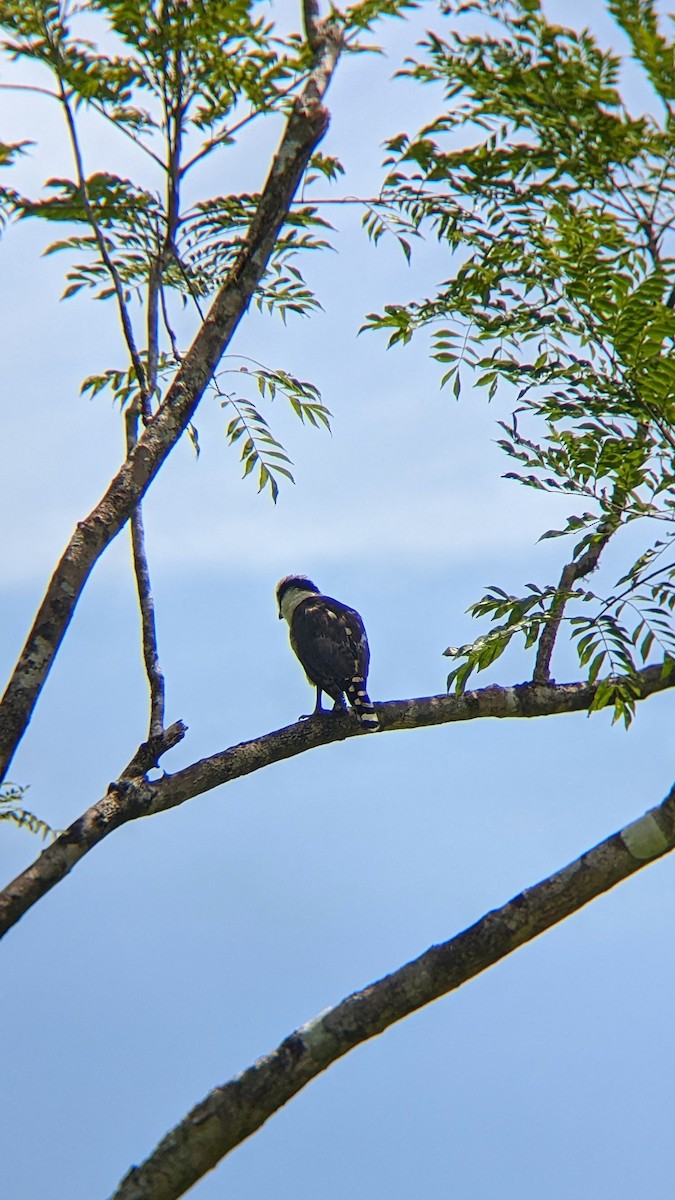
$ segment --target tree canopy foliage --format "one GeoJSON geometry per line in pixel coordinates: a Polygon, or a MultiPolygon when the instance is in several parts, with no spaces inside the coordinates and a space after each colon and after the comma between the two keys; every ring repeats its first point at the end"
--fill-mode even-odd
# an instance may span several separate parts
{"type": "Polygon", "coordinates": [[[501,421],[500,445],[513,464],[507,475],[528,487],[565,493],[577,502],[564,528],[544,531],[542,538],[570,536],[576,540],[564,574],[558,583],[530,584],[518,597],[495,585],[472,606],[473,615],[493,621],[488,634],[453,652],[460,660],[448,680],[461,690],[474,670],[488,668],[518,633],[537,654],[535,678],[548,679],[552,642],[563,619],[590,681],[608,673],[591,706],[613,705],[615,716],[629,721],[634,710],[636,670],[647,661],[662,660],[664,672],[672,670],[674,652],[675,567],[672,560],[675,468],[675,283],[673,252],[675,130],[672,91],[672,47],[659,32],[654,4],[624,2],[609,5],[660,105],[657,115],[633,115],[618,89],[621,61],[616,53],[601,49],[590,33],[551,25],[537,2],[488,1],[445,5],[453,26],[445,38],[433,33],[404,71],[424,84],[441,83],[447,101],[443,113],[417,133],[391,138],[382,201],[399,228],[435,236],[446,251],[448,276],[434,296],[388,307],[369,318],[369,327],[388,331],[390,346],[428,328],[434,356],[458,399],[464,384],[514,397],[511,416],[501,421]],[[596,568],[605,545],[640,520],[642,544],[637,558],[625,560],[636,539],[625,540],[624,569],[611,588],[599,594],[581,580],[596,568]],[[488,30],[475,31],[475,18],[490,19],[488,30]]]}
{"type": "MultiPolygon", "coordinates": [[[[565,527],[543,530],[542,539],[573,539],[557,580],[523,584],[519,595],[493,584],[470,608],[490,625],[474,642],[445,651],[455,661],[444,694],[378,704],[382,732],[494,717],[523,718],[608,708],[628,726],[640,700],[675,686],[675,460],[674,51],[651,0],[610,0],[609,9],[630,49],[631,66],[656,100],[655,113],[633,113],[623,97],[621,57],[592,36],[550,23],[539,0],[448,0],[402,74],[443,94],[442,112],[417,132],[391,132],[377,196],[338,196],[344,172],[339,159],[318,150],[330,120],[324,97],[342,56],[370,49],[370,30],[383,17],[406,15],[412,0],[367,0],[321,17],[316,0],[303,0],[301,32],[280,33],[253,0],[0,0],[0,28],[7,69],[0,87],[27,89],[59,107],[73,164],[33,196],[12,185],[12,171],[36,135],[32,129],[0,146],[0,221],[46,222],[48,253],[66,256],[64,300],[87,297],[108,303],[119,325],[122,354],[81,381],[83,395],[111,397],[123,415],[126,442],[122,464],[91,513],[78,523],[50,581],[0,706],[0,820],[51,838],[39,858],[0,892],[0,935],[13,926],[111,832],[265,767],[361,734],[352,714],[318,715],[221,750],[160,778],[152,772],[188,732],[181,720],[167,726],[141,503],[168,456],[185,432],[199,449],[193,417],[207,392],[225,409],[224,436],[239,452],[242,470],[276,501],[280,482],[292,480],[290,456],[271,427],[266,402],[283,395],[300,421],[328,429],[331,417],[316,384],[260,359],[223,366],[223,357],[251,303],[275,317],[314,315],[320,303],[302,272],[306,257],[329,247],[331,202],[317,192],[331,183],[334,198],[361,206],[365,233],[375,242],[393,235],[414,271],[421,238],[437,240],[444,280],[431,294],[389,304],[365,318],[365,328],[401,346],[426,333],[444,385],[463,403],[470,387],[500,406],[500,442],[514,483],[571,498],[565,527]],[[67,829],[57,832],[24,807],[25,787],[7,776],[94,564],[129,522],[150,703],[148,732],[116,779],[67,829]],[[200,173],[207,161],[228,162],[253,123],[271,120],[280,141],[259,189],[206,193],[200,173]],[[133,180],[122,169],[89,170],[83,132],[94,124],[133,144],[144,167],[133,180]],[[468,691],[472,673],[490,668],[518,635],[534,661],[526,682],[468,691]],[[583,676],[565,685],[552,678],[553,654],[566,631],[583,676]],[[611,545],[621,566],[606,586],[589,582],[611,545]],[[175,313],[184,309],[193,317],[189,345],[177,337],[175,313]]],[[[675,847],[675,790],[662,804],[474,925],[301,1026],[272,1053],[205,1098],[118,1187],[117,1200],[177,1198],[313,1078],[357,1045],[472,977],[675,847]]]]}

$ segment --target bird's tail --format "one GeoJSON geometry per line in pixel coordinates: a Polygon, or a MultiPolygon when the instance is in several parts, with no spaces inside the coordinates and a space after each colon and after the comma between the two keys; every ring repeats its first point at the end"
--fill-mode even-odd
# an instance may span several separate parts
{"type": "Polygon", "coordinates": [[[365,731],[377,731],[380,727],[378,718],[373,705],[368,696],[365,686],[365,680],[361,677],[355,676],[346,688],[347,699],[353,708],[360,723],[365,731]]]}

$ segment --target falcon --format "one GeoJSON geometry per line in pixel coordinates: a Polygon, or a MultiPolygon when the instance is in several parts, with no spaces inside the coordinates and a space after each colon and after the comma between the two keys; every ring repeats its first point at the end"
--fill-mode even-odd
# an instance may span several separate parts
{"type": "Polygon", "coordinates": [[[339,601],[322,594],[314,583],[304,576],[291,575],[283,578],[277,585],[276,594],[280,619],[285,618],[289,625],[291,646],[317,692],[315,714],[324,711],[321,704],[322,691],[334,700],[334,711],[345,708],[345,696],[354,710],[363,731],[379,730],[379,721],[366,689],[369,660],[369,646],[363,622],[359,614],[339,601]]]}

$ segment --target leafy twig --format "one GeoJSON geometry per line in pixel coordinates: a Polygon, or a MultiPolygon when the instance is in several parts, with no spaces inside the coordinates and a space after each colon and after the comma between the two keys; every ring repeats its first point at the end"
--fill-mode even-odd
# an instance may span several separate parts
{"type": "Polygon", "coordinates": [[[101,258],[110,275],[115,291],[124,336],[137,378],[141,396],[141,403],[145,415],[149,399],[148,385],[144,368],[138,351],[121,280],[107,246],[103,233],[97,220],[89,198],[81,151],[74,118],[63,81],[59,78],[59,90],[69,132],[83,206],[95,237],[101,258]]]}
{"type": "Polygon", "coordinates": [[[7,782],[0,787],[0,821],[9,821],[19,828],[40,836],[44,840],[49,837],[53,839],[59,836],[60,831],[54,829],[45,821],[23,807],[22,803],[26,788],[19,785],[7,782]]]}

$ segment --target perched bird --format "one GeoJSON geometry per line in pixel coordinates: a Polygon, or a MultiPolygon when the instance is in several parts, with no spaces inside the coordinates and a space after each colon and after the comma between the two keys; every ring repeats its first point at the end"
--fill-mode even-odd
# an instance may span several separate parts
{"type": "Polygon", "coordinates": [[[335,599],[321,594],[315,584],[303,576],[287,576],[278,583],[276,591],[280,619],[285,618],[289,625],[291,646],[304,669],[309,680],[317,689],[316,713],[322,712],[321,697],[324,691],[334,700],[334,710],[344,709],[346,696],[364,730],[375,731],[379,729],[378,719],[366,689],[369,660],[369,646],[363,622],[358,613],[335,599]]]}

